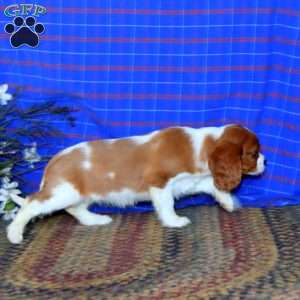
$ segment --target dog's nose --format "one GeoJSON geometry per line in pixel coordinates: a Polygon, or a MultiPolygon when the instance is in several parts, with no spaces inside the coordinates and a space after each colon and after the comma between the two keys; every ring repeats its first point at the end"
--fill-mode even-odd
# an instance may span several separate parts
{"type": "Polygon", "coordinates": [[[264,164],[266,167],[267,163],[267,159],[264,159],[264,164]]]}

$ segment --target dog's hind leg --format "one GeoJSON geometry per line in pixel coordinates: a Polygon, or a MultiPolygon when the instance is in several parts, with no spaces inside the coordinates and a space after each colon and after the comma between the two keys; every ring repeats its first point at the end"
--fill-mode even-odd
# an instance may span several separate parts
{"type": "Polygon", "coordinates": [[[7,231],[7,237],[11,243],[17,244],[22,242],[24,229],[25,227],[31,219],[40,215],[44,215],[53,213],[53,212],[61,210],[77,204],[80,202],[81,198],[80,194],[73,186],[73,185],[67,182],[65,182],[57,185],[51,192],[50,197],[42,198],[43,194],[43,190],[35,194],[27,199],[26,203],[20,209],[12,223],[8,226],[7,231]]]}
{"type": "Polygon", "coordinates": [[[93,213],[88,210],[88,203],[84,202],[82,202],[74,206],[67,208],[66,211],[74,217],[83,225],[91,226],[96,225],[104,225],[109,224],[112,220],[109,216],[93,213]]]}

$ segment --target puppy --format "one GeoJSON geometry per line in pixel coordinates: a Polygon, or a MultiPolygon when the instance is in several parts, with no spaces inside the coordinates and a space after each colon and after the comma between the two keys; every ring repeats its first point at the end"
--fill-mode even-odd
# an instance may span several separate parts
{"type": "Polygon", "coordinates": [[[11,243],[20,243],[23,238],[23,232],[26,225],[32,218],[64,209],[78,220],[82,225],[104,225],[109,223],[113,220],[109,216],[90,213],[87,208],[93,202],[102,202],[117,206],[133,205],[137,202],[151,200],[155,210],[163,226],[170,227],[183,227],[191,222],[187,217],[177,215],[174,209],[174,199],[184,196],[202,193],[210,194],[225,210],[232,212],[237,206],[239,202],[229,193],[240,184],[243,174],[254,175],[261,174],[264,170],[264,157],[260,152],[260,146],[257,136],[247,129],[237,125],[229,125],[221,127],[207,127],[196,129],[185,127],[174,127],[153,132],[147,135],[126,138],[94,141],[81,143],[63,150],[51,159],[45,169],[39,192],[33,194],[24,199],[16,196],[13,200],[20,204],[21,208],[13,222],[8,226],[7,237],[11,243]]]}

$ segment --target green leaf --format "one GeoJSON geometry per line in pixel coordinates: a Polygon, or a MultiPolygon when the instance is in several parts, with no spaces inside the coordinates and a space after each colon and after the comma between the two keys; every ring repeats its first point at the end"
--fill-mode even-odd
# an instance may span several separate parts
{"type": "Polygon", "coordinates": [[[12,210],[16,207],[16,205],[12,200],[8,200],[4,208],[4,211],[8,212],[12,210]]]}

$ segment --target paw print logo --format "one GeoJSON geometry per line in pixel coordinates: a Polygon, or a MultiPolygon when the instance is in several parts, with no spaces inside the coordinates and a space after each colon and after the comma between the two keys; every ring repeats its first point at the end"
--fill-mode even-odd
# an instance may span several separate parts
{"type": "Polygon", "coordinates": [[[25,21],[23,17],[17,16],[13,21],[13,23],[9,23],[5,25],[5,31],[9,34],[11,34],[10,38],[10,42],[12,47],[16,48],[22,45],[27,45],[33,47],[38,46],[39,42],[39,34],[43,33],[45,29],[43,24],[39,23],[36,24],[36,21],[34,17],[30,16],[25,19],[25,21]]]}

